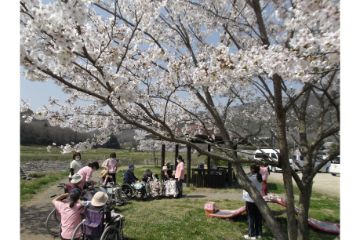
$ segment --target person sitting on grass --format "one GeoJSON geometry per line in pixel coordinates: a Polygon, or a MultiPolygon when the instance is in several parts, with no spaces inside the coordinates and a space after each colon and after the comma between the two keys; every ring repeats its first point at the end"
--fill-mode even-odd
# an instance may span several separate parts
{"type": "MultiPolygon", "coordinates": [[[[68,240],[72,238],[72,235],[76,227],[82,220],[81,214],[83,213],[84,209],[83,205],[79,202],[81,191],[77,188],[73,188],[70,193],[65,193],[59,196],[52,200],[52,203],[61,216],[61,239],[68,240]]],[[[80,231],[76,237],[80,238],[82,233],[80,231]]]]}
{"type": "Polygon", "coordinates": [[[78,171],[78,174],[82,176],[82,179],[79,185],[82,189],[88,188],[88,186],[90,186],[94,184],[94,181],[91,180],[92,174],[95,171],[99,169],[99,164],[97,161],[89,163],[87,166],[86,166],[82,168],[78,171]]]}
{"type": "Polygon", "coordinates": [[[130,185],[136,182],[138,179],[134,174],[134,168],[135,168],[133,164],[130,164],[127,171],[124,173],[124,177],[123,182],[130,185]]]}

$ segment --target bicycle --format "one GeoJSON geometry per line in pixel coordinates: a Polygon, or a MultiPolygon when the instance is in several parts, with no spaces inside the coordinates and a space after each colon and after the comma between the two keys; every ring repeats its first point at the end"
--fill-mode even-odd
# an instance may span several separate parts
{"type": "MultiPolygon", "coordinates": [[[[61,217],[57,210],[54,208],[53,208],[48,215],[45,222],[46,229],[48,233],[54,237],[56,237],[60,236],[60,229],[61,217]]],[[[65,192],[65,183],[61,183],[56,187],[64,189],[65,192]]],[[[53,195],[49,197],[52,198],[56,196],[57,194],[53,195]]]]}
{"type": "MultiPolygon", "coordinates": [[[[104,230],[101,235],[100,240],[122,240],[124,239],[123,230],[125,218],[120,214],[116,214],[112,212],[112,214],[111,219],[107,222],[105,223],[104,230]]],[[[78,239],[81,240],[85,240],[87,239],[86,234],[85,223],[86,219],[83,219],[78,225],[75,229],[72,235],[72,240],[78,239]],[[81,234],[80,238],[75,236],[77,236],[80,230],[81,234]]],[[[112,201],[108,201],[107,206],[108,208],[109,206],[112,211],[113,209],[113,205],[112,201]]]]}

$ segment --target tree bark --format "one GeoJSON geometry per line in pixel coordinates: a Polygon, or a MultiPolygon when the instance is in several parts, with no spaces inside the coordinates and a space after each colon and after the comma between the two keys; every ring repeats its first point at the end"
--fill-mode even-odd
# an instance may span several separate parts
{"type": "Polygon", "coordinates": [[[288,152],[288,146],[286,136],[286,112],[284,109],[282,101],[282,93],[281,82],[282,80],[280,76],[275,73],[273,77],[274,91],[275,112],[277,123],[277,130],[279,141],[280,156],[279,159],[280,164],[283,170],[283,178],[285,189],[286,194],[287,208],[288,232],[288,236],[290,240],[295,240],[297,237],[297,230],[296,213],[295,209],[293,187],[291,169],[289,161],[288,152]]]}
{"type": "Polygon", "coordinates": [[[237,178],[240,185],[241,186],[243,186],[245,190],[249,193],[252,199],[253,199],[268,227],[273,234],[276,239],[279,240],[286,240],[287,238],[283,228],[282,228],[280,224],[275,218],[271,210],[267,204],[264,200],[259,191],[252,185],[243,169],[238,162],[234,163],[236,169],[235,174],[237,178]]]}
{"type": "Polygon", "coordinates": [[[298,225],[298,233],[297,240],[305,240],[309,239],[309,230],[308,221],[311,195],[312,185],[312,181],[305,185],[303,190],[300,194],[299,200],[298,225]]]}

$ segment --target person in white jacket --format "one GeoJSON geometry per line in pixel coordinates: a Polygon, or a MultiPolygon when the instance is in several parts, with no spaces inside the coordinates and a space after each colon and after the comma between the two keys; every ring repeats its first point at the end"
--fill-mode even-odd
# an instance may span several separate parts
{"type": "MultiPolygon", "coordinates": [[[[258,208],[255,204],[253,200],[247,191],[243,190],[243,198],[246,202],[246,206],[248,222],[248,234],[243,236],[246,239],[260,239],[262,234],[262,216],[258,208]]],[[[259,172],[260,168],[259,166],[254,164],[250,166],[251,173],[250,174],[249,179],[259,192],[261,192],[262,188],[262,177],[260,173],[259,172]]]]}

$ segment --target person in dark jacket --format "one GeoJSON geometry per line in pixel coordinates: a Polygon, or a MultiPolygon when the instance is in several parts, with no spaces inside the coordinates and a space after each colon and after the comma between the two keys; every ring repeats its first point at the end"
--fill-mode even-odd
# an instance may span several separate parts
{"type": "Polygon", "coordinates": [[[125,172],[123,182],[129,184],[135,183],[138,179],[134,174],[134,166],[132,163],[130,166],[129,164],[128,170],[125,172]]]}

